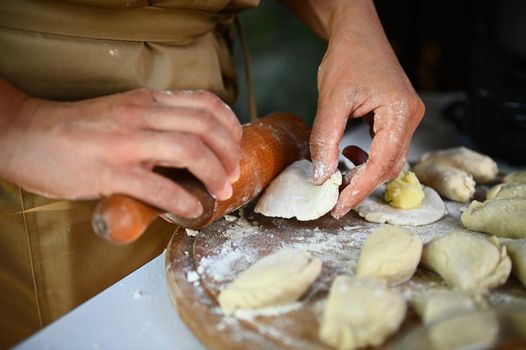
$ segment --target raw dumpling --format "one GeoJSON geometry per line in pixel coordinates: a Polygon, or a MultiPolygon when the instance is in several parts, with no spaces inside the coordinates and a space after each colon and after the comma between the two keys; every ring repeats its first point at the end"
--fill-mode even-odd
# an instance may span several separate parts
{"type": "Polygon", "coordinates": [[[384,281],[373,279],[342,276],[338,276],[333,282],[324,307],[319,334],[320,339],[327,344],[341,350],[347,350],[370,346],[378,346],[391,334],[397,331],[405,316],[407,305],[398,291],[388,289],[384,281]]]}
{"type": "Polygon", "coordinates": [[[463,171],[444,164],[438,163],[424,162],[422,163],[418,163],[413,169],[419,180],[424,184],[431,187],[443,196],[454,201],[461,202],[467,202],[473,195],[475,191],[475,182],[471,175],[463,171]]]}
{"type": "Polygon", "coordinates": [[[425,197],[423,188],[415,174],[410,171],[403,171],[400,175],[385,185],[385,190],[384,199],[392,207],[403,209],[414,209],[420,207],[425,197]]]}
{"type": "Polygon", "coordinates": [[[424,187],[425,198],[422,204],[419,208],[406,210],[394,208],[389,205],[384,201],[382,188],[378,188],[353,210],[354,210],[367,221],[379,223],[388,223],[396,225],[404,225],[417,226],[430,224],[442,218],[446,212],[445,204],[437,193],[432,189],[428,187],[424,187]]]}
{"type": "Polygon", "coordinates": [[[360,253],[355,274],[360,277],[371,277],[383,279],[390,285],[395,285],[409,280],[414,273],[420,260],[423,245],[419,237],[413,233],[396,226],[392,226],[384,225],[372,232],[368,237],[360,253]]]}
{"type": "Polygon", "coordinates": [[[445,150],[430,152],[423,155],[419,161],[419,163],[429,163],[446,165],[464,171],[472,176],[477,183],[486,183],[495,180],[498,172],[498,168],[496,162],[489,157],[473,151],[464,147],[458,147],[445,150]]]}
{"type": "Polygon", "coordinates": [[[520,172],[513,172],[505,176],[503,180],[505,184],[506,183],[521,183],[526,184],[526,171],[522,171],[520,172]]]}
{"type": "Polygon", "coordinates": [[[509,256],[512,262],[512,274],[526,287],[526,240],[513,240],[505,243],[509,256]]]}
{"type": "Polygon", "coordinates": [[[511,270],[511,261],[507,255],[506,248],[500,245],[496,236],[489,239],[465,232],[454,232],[433,239],[424,247],[421,261],[423,266],[439,274],[449,286],[467,291],[484,291],[499,286],[507,280],[511,270]]]}
{"type": "Polygon", "coordinates": [[[321,261],[317,258],[311,256],[308,252],[299,250],[284,250],[264,257],[239,275],[227,288],[220,293],[218,301],[224,313],[228,315],[238,309],[253,309],[287,304],[295,301],[303,295],[321,272],[321,261]]]}
{"type": "Polygon", "coordinates": [[[411,304],[422,320],[423,324],[429,324],[435,321],[456,314],[477,310],[477,304],[473,298],[473,297],[465,293],[459,291],[443,290],[439,291],[433,291],[427,294],[423,294],[416,297],[411,301],[411,304]]]}
{"type": "Polygon", "coordinates": [[[313,177],[312,172],[312,163],[307,160],[301,160],[293,163],[272,181],[259,200],[255,208],[255,212],[260,213],[266,216],[289,218],[295,217],[301,221],[314,220],[329,212],[335,205],[337,201],[339,193],[339,187],[342,182],[342,175],[338,170],[323,184],[319,186],[315,185],[312,181],[313,177]]]}
{"type": "Polygon", "coordinates": [[[477,201],[473,201],[467,210],[461,216],[462,225],[471,230],[488,233],[502,237],[515,238],[526,238],[526,198],[511,198],[505,199],[488,200],[483,203],[477,201]]]}
{"type": "Polygon", "coordinates": [[[526,198],[526,183],[522,184],[516,183],[510,183],[508,184],[500,184],[493,187],[492,189],[488,191],[486,199],[488,200],[495,199],[518,198],[526,198]]]}

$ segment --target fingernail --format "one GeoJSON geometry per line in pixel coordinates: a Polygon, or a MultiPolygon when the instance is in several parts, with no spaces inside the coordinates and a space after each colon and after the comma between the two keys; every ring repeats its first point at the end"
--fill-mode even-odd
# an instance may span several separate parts
{"type": "Polygon", "coordinates": [[[221,200],[225,200],[229,199],[232,195],[233,194],[233,190],[231,184],[227,182],[223,188],[217,195],[217,199],[221,200]]]}
{"type": "Polygon", "coordinates": [[[240,174],[240,169],[239,164],[234,171],[228,178],[230,183],[232,184],[239,180],[240,174]]]}
{"type": "Polygon", "coordinates": [[[194,207],[191,213],[191,218],[196,218],[202,215],[204,210],[202,205],[200,201],[196,201],[194,205],[194,207]]]}

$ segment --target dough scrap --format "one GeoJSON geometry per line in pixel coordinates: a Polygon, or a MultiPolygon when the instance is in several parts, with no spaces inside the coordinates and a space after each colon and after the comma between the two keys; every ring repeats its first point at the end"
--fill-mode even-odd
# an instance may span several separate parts
{"type": "Polygon", "coordinates": [[[488,200],[483,203],[477,201],[473,201],[467,210],[461,216],[462,225],[471,230],[492,234],[500,237],[515,238],[526,238],[526,198],[509,198],[505,199],[488,200]]]}
{"type": "Polygon", "coordinates": [[[489,239],[465,232],[454,232],[434,238],[424,247],[421,262],[424,267],[435,272],[441,276],[450,287],[466,291],[485,291],[505,283],[511,271],[511,262],[507,254],[505,246],[501,246],[497,238],[493,236],[489,239]]]}
{"type": "Polygon", "coordinates": [[[320,259],[313,257],[308,252],[299,250],[282,250],[262,258],[242,273],[219,294],[218,301],[224,313],[228,315],[239,309],[254,309],[282,305],[296,301],[305,293],[320,273],[322,264],[320,259]]]}
{"type": "Polygon", "coordinates": [[[337,201],[339,193],[339,187],[342,182],[342,175],[338,170],[323,184],[319,186],[313,184],[312,163],[307,160],[301,160],[293,163],[289,166],[277,177],[273,180],[259,200],[254,211],[270,217],[275,217],[290,218],[295,217],[301,221],[314,220],[326,214],[334,207],[337,201]]]}
{"type": "Polygon", "coordinates": [[[515,240],[511,241],[505,242],[508,254],[512,262],[512,274],[526,287],[526,240],[515,240]]]}
{"type": "Polygon", "coordinates": [[[517,198],[526,198],[526,183],[523,184],[519,183],[506,183],[500,184],[495,186],[487,192],[486,200],[496,199],[517,198]]]}
{"type": "Polygon", "coordinates": [[[504,183],[521,183],[526,184],[526,171],[522,171],[518,172],[513,172],[505,176],[503,180],[504,183]]]}
{"type": "Polygon", "coordinates": [[[432,189],[428,187],[424,187],[424,191],[425,197],[421,207],[414,209],[406,210],[394,208],[389,205],[384,201],[382,188],[378,188],[354,209],[360,216],[371,222],[380,223],[388,223],[398,225],[420,226],[429,224],[439,220],[445,215],[446,211],[445,204],[437,193],[432,189]]]}
{"type": "Polygon", "coordinates": [[[356,276],[361,277],[369,277],[378,278],[386,281],[390,285],[394,285],[402,283],[410,279],[416,270],[420,260],[423,244],[419,237],[413,233],[396,226],[383,225],[375,230],[368,236],[364,245],[361,250],[356,269],[356,276]]]}
{"type": "Polygon", "coordinates": [[[449,316],[476,310],[478,308],[478,304],[472,296],[463,292],[447,290],[441,290],[437,291],[433,291],[429,293],[420,295],[411,300],[411,305],[426,325],[449,316]]]}
{"type": "Polygon", "coordinates": [[[405,316],[406,310],[406,303],[398,291],[387,288],[385,282],[375,279],[352,277],[340,275],[332,283],[328,298],[325,303],[318,337],[327,344],[341,350],[355,349],[367,346],[378,346],[384,341],[386,337],[398,330],[405,316]]]}
{"type": "Polygon", "coordinates": [[[443,196],[451,200],[459,202],[467,202],[473,195],[475,191],[475,182],[471,175],[463,171],[444,164],[427,162],[425,162],[416,164],[413,170],[419,179],[423,184],[431,187],[443,196]]]}
{"type": "Polygon", "coordinates": [[[415,174],[410,171],[403,171],[398,177],[385,184],[385,193],[384,198],[387,203],[393,207],[403,209],[414,209],[420,207],[425,197],[423,188],[415,174]]]}
{"type": "Polygon", "coordinates": [[[427,162],[429,163],[446,165],[463,171],[471,175],[477,183],[486,183],[495,180],[498,173],[497,163],[487,156],[463,147],[458,147],[449,149],[432,152],[429,152],[423,155],[419,161],[419,163],[427,162]]]}

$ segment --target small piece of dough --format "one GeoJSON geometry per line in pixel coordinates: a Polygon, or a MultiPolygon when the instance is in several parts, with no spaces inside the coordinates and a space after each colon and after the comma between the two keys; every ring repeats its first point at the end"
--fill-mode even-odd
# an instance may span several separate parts
{"type": "Polygon", "coordinates": [[[526,240],[515,240],[513,241],[509,241],[505,243],[509,256],[512,262],[512,274],[526,287],[526,240]]]}
{"type": "Polygon", "coordinates": [[[361,277],[371,277],[383,279],[390,285],[394,285],[405,282],[411,278],[415,271],[419,263],[422,251],[423,244],[419,237],[413,233],[396,226],[383,225],[371,233],[368,237],[362,249],[357,263],[356,276],[361,277]]]}
{"type": "Polygon", "coordinates": [[[519,172],[513,172],[505,176],[503,180],[505,184],[506,183],[521,183],[526,184],[526,171],[521,171],[519,172]]]}
{"type": "Polygon", "coordinates": [[[505,199],[488,200],[483,203],[477,201],[473,201],[467,210],[461,216],[462,225],[471,230],[487,233],[502,237],[513,238],[526,238],[526,198],[511,198],[505,199]]]}
{"type": "Polygon", "coordinates": [[[459,291],[443,290],[438,291],[433,291],[427,294],[420,295],[411,300],[411,304],[425,325],[452,315],[473,311],[477,309],[477,304],[473,298],[473,297],[465,293],[459,291]]]}
{"type": "Polygon", "coordinates": [[[497,163],[487,156],[463,147],[458,147],[449,149],[432,152],[429,152],[423,155],[419,161],[419,163],[427,162],[427,163],[447,165],[465,172],[472,176],[475,181],[479,183],[486,183],[495,180],[498,172],[497,163]]]}
{"type": "Polygon", "coordinates": [[[522,184],[518,183],[508,183],[504,184],[500,184],[495,186],[487,192],[486,200],[496,199],[517,198],[526,198],[526,183],[522,184]]]}
{"type": "Polygon", "coordinates": [[[454,201],[461,202],[467,202],[473,195],[475,191],[475,182],[471,175],[463,171],[444,164],[439,164],[428,162],[418,163],[413,169],[419,180],[424,184],[431,187],[443,196],[454,201]]]}
{"type": "Polygon", "coordinates": [[[255,208],[255,212],[271,217],[275,217],[290,218],[295,217],[301,221],[315,220],[329,212],[335,205],[337,201],[339,193],[339,187],[342,182],[342,175],[338,170],[323,184],[318,186],[313,184],[312,163],[307,160],[301,160],[293,163],[289,166],[277,177],[273,180],[259,200],[255,208]]]}
{"type": "Polygon", "coordinates": [[[388,223],[398,225],[420,226],[429,224],[439,220],[445,215],[446,211],[445,204],[437,193],[432,189],[428,187],[424,187],[425,198],[422,204],[419,208],[406,210],[394,208],[389,205],[384,201],[382,188],[378,188],[353,210],[368,221],[378,223],[388,223]]]}
{"type": "Polygon", "coordinates": [[[218,301],[224,313],[228,315],[238,309],[254,309],[282,305],[296,301],[304,294],[320,273],[322,264],[319,258],[313,257],[308,252],[299,250],[284,250],[264,257],[239,275],[230,285],[219,294],[218,301]]]}
{"type": "Polygon", "coordinates": [[[400,175],[385,185],[385,193],[384,198],[387,203],[393,207],[403,209],[414,209],[420,207],[425,197],[423,188],[415,174],[410,171],[403,171],[400,175]]]}
{"type": "Polygon", "coordinates": [[[384,341],[386,337],[398,330],[405,316],[406,310],[406,304],[399,292],[387,288],[385,283],[381,280],[343,276],[338,276],[332,284],[328,298],[325,303],[318,337],[327,344],[341,350],[355,349],[367,346],[378,346],[384,341]]]}
{"type": "Polygon", "coordinates": [[[454,232],[433,239],[424,247],[421,261],[423,266],[439,274],[449,286],[467,291],[485,291],[503,284],[507,279],[511,270],[511,261],[507,255],[506,248],[500,245],[496,236],[488,239],[464,232],[454,232]]]}

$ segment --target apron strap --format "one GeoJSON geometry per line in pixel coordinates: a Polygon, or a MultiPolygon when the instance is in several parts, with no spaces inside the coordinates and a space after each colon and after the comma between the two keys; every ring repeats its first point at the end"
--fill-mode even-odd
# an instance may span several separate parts
{"type": "Polygon", "coordinates": [[[246,38],[239,15],[235,16],[235,22],[239,35],[241,46],[243,53],[247,92],[247,100],[250,117],[250,121],[255,121],[258,117],[257,108],[253,86],[253,79],[251,65],[251,60],[249,47],[246,38]]]}

